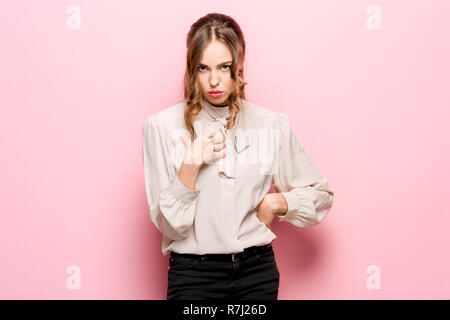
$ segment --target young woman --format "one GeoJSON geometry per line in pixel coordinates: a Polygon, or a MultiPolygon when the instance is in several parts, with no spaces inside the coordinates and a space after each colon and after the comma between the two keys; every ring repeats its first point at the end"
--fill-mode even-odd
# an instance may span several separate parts
{"type": "Polygon", "coordinates": [[[163,235],[162,244],[163,255],[170,255],[168,277],[167,299],[277,299],[280,277],[271,243],[276,237],[270,226],[275,216],[298,227],[310,227],[320,222],[331,208],[334,194],[325,177],[321,175],[295,137],[286,114],[263,108],[247,101],[244,94],[243,63],[245,55],[245,41],[239,25],[230,16],[214,13],[203,17],[193,24],[187,36],[187,63],[185,77],[184,100],[149,117],[143,126],[143,155],[146,193],[151,219],[163,235]],[[268,193],[272,183],[278,193],[268,193]]]}

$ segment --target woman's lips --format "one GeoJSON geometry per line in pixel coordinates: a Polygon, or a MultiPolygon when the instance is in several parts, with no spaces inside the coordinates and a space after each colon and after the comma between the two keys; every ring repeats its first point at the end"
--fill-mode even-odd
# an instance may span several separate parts
{"type": "Polygon", "coordinates": [[[218,91],[210,91],[209,94],[211,97],[216,98],[220,97],[223,93],[224,92],[218,91]]]}

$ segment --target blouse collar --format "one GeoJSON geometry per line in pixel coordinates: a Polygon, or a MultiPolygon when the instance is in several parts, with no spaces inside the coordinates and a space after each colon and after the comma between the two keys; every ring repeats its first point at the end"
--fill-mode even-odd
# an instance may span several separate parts
{"type": "MultiPolygon", "coordinates": [[[[213,105],[206,100],[201,96],[200,102],[205,116],[209,118],[213,123],[218,121],[221,125],[221,128],[223,132],[227,131],[227,121],[229,117],[229,106],[220,107],[213,105]]],[[[250,144],[250,140],[245,136],[240,131],[237,137],[236,130],[232,130],[232,137],[233,143],[235,150],[239,153],[246,149],[250,144]]],[[[242,119],[244,111],[240,110],[236,117],[235,122],[234,129],[241,129],[242,119]]],[[[244,103],[244,99],[240,99],[241,103],[241,109],[245,108],[244,103]]]]}
{"type": "MultiPolygon", "coordinates": [[[[234,128],[230,131],[231,137],[228,136],[226,127],[229,116],[229,106],[225,106],[221,107],[213,105],[202,97],[201,96],[200,101],[202,108],[205,114],[213,123],[217,123],[222,134],[226,136],[227,140],[227,157],[223,159],[218,159],[219,176],[230,178],[235,178],[236,165],[235,160],[236,155],[246,149],[250,144],[249,139],[243,135],[236,135],[236,128],[239,128],[240,119],[242,115],[241,110],[237,115],[234,128]]],[[[241,100],[243,104],[242,98],[241,100]]]]}
{"type": "Polygon", "coordinates": [[[229,117],[229,106],[221,106],[221,107],[213,105],[202,97],[200,101],[202,108],[205,112],[211,119],[213,121],[217,121],[221,123],[226,126],[228,117],[229,117]]]}

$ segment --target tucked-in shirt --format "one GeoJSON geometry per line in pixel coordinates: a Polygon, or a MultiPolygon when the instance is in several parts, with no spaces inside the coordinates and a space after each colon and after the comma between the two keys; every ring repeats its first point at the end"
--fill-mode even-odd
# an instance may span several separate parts
{"type": "Polygon", "coordinates": [[[226,143],[226,158],[216,159],[203,164],[198,173],[195,189],[191,189],[182,184],[178,175],[186,149],[181,137],[190,137],[184,119],[185,101],[173,105],[147,118],[142,129],[143,145],[143,157],[146,197],[152,222],[162,234],[162,253],[167,256],[171,251],[179,253],[209,254],[242,252],[247,247],[271,243],[278,236],[257,217],[257,208],[273,184],[276,191],[282,193],[286,200],[288,211],[282,216],[275,215],[281,221],[288,222],[300,228],[310,227],[321,222],[332,207],[334,193],[330,188],[327,180],[319,171],[300,144],[296,137],[286,114],[267,109],[240,98],[241,106],[235,120],[235,126],[230,129],[225,128],[229,114],[229,106],[216,106],[201,98],[202,109],[193,120],[195,139],[213,125],[217,135],[225,135],[226,143]]]}

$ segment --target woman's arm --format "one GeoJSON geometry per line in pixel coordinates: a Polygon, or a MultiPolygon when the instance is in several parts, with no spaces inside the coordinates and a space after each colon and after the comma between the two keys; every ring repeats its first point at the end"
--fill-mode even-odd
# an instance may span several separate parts
{"type": "Polygon", "coordinates": [[[299,227],[309,227],[314,225],[320,223],[327,214],[332,206],[334,197],[334,193],[328,185],[328,181],[319,171],[308,156],[296,138],[286,114],[278,113],[279,117],[280,131],[280,151],[278,168],[273,177],[273,183],[276,190],[283,196],[287,206],[287,211],[280,196],[274,196],[278,199],[273,201],[280,210],[287,213],[280,216],[280,221],[287,221],[299,227]]]}
{"type": "Polygon", "coordinates": [[[151,220],[161,233],[174,240],[181,240],[186,238],[189,230],[192,228],[195,214],[197,200],[200,191],[195,189],[194,170],[189,170],[189,166],[182,169],[181,174],[177,174],[177,170],[171,159],[169,140],[168,134],[162,125],[156,120],[151,117],[145,122],[142,133],[143,143],[142,147],[146,195],[151,220]]]}
{"type": "Polygon", "coordinates": [[[178,177],[183,185],[188,188],[194,190],[195,190],[195,188],[200,168],[200,166],[193,164],[186,164],[182,161],[178,175],[178,177]]]}

